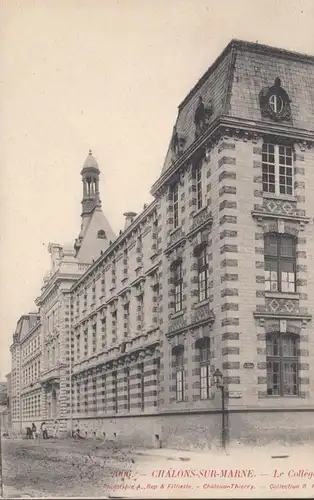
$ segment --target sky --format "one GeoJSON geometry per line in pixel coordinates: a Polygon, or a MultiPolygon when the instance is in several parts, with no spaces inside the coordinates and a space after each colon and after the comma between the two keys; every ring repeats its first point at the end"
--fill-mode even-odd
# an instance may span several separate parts
{"type": "Polygon", "coordinates": [[[254,41],[301,52],[314,54],[314,0],[74,0],[2,0],[0,10],[0,214],[0,381],[10,370],[10,347],[17,320],[23,314],[35,310],[34,300],[39,294],[43,276],[50,266],[48,242],[71,244],[79,232],[82,189],[80,171],[90,148],[98,161],[101,172],[100,190],[103,210],[116,233],[124,226],[124,211],[140,212],[144,204],[151,200],[150,189],[160,174],[180,102],[232,38],[254,41]]]}

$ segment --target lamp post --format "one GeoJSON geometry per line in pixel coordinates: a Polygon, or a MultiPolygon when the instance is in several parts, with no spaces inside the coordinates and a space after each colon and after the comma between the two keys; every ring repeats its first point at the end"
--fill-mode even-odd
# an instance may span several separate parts
{"type": "Polygon", "coordinates": [[[213,378],[214,384],[218,390],[219,388],[221,392],[221,410],[222,420],[221,439],[222,447],[224,451],[226,447],[226,421],[225,400],[225,389],[223,381],[223,375],[218,368],[217,368],[213,374],[213,378]]]}

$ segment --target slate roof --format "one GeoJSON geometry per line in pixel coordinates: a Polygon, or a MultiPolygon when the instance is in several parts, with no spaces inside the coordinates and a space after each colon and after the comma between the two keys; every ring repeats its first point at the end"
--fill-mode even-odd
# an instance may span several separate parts
{"type": "MultiPolygon", "coordinates": [[[[236,40],[232,40],[179,106],[176,128],[179,134],[185,138],[184,151],[195,141],[195,128],[194,117],[199,97],[202,96],[205,106],[211,99],[213,107],[213,113],[210,119],[210,123],[214,122],[218,117],[223,115],[258,122],[272,120],[262,117],[259,102],[259,94],[263,87],[269,87],[274,85],[275,78],[279,77],[291,100],[292,123],[289,125],[299,129],[314,130],[314,56],[305,55],[259,44],[236,40]]],[[[166,172],[172,163],[172,152],[169,146],[162,172],[166,172]]]]}
{"type": "Polygon", "coordinates": [[[40,323],[39,322],[40,316],[35,313],[30,313],[30,314],[22,316],[17,323],[16,329],[15,330],[15,334],[18,340],[20,341],[24,339],[35,325],[40,323]]]}

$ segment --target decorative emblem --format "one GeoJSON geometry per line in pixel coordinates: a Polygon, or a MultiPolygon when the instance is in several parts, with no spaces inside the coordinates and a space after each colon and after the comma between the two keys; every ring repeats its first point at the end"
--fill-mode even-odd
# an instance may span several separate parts
{"type": "Polygon", "coordinates": [[[292,120],[290,104],[291,101],[287,93],[281,86],[281,80],[277,76],[275,83],[272,87],[266,87],[261,90],[259,97],[261,112],[262,116],[265,117],[270,118],[276,121],[290,121],[292,120]]]}
{"type": "Polygon", "coordinates": [[[194,117],[194,121],[196,128],[195,135],[197,139],[201,134],[202,134],[209,124],[209,120],[213,113],[213,108],[211,100],[206,106],[203,102],[202,96],[199,96],[198,103],[195,113],[194,117]]]}

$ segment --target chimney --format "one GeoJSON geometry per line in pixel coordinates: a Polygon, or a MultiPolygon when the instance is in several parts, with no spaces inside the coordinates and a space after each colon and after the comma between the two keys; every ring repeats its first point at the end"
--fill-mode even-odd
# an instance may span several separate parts
{"type": "Polygon", "coordinates": [[[125,222],[124,229],[125,230],[133,223],[134,219],[135,218],[137,214],[133,212],[126,212],[123,214],[125,218],[125,222]]]}

